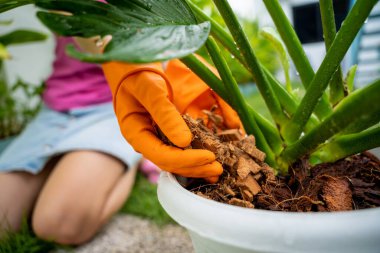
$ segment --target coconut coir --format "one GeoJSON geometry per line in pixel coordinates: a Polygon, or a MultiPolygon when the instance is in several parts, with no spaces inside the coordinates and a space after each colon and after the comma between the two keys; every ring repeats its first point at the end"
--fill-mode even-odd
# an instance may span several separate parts
{"type": "Polygon", "coordinates": [[[308,162],[308,158],[303,158],[292,165],[289,169],[289,175],[285,176],[276,175],[275,171],[264,162],[266,154],[256,148],[254,136],[243,136],[238,130],[231,130],[221,131],[215,127],[205,126],[201,120],[195,120],[185,115],[184,119],[193,133],[194,138],[189,148],[211,150],[216,156],[217,160],[223,165],[224,171],[219,180],[216,184],[210,184],[200,179],[193,179],[188,181],[186,188],[202,197],[229,204],[250,208],[284,211],[338,211],[376,207],[380,206],[380,161],[368,152],[343,159],[334,163],[322,164],[312,167],[308,162]]]}

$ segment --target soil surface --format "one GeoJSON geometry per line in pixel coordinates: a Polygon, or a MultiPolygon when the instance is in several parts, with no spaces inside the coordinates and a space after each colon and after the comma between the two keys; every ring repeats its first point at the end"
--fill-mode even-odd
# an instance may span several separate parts
{"type": "Polygon", "coordinates": [[[312,167],[306,158],[296,162],[290,167],[288,176],[277,176],[272,168],[264,162],[266,155],[255,146],[255,138],[251,136],[244,137],[238,130],[228,130],[222,131],[217,127],[206,126],[199,120],[194,120],[187,116],[183,116],[195,137],[190,148],[200,148],[207,149],[215,153],[217,160],[223,164],[224,170],[218,183],[210,184],[200,179],[192,179],[187,181],[185,187],[200,196],[220,202],[244,207],[270,210],[303,212],[314,211],[341,211],[376,207],[380,207],[380,161],[374,156],[367,152],[349,157],[338,161],[334,163],[322,164],[312,167]]]}

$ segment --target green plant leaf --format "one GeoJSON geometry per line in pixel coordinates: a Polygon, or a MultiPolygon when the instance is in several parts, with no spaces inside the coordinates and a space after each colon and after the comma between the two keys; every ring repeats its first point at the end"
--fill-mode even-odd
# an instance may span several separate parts
{"type": "MultiPolygon", "coordinates": [[[[282,8],[279,0],[263,0],[263,4],[264,3],[283,41],[299,75],[303,85],[307,90],[310,83],[314,77],[315,74],[314,71],[298,37],[290,21],[282,8]]],[[[324,94],[315,109],[315,113],[321,121],[323,119],[333,111],[328,101],[328,98],[326,94],[324,94]]]]}
{"type": "Polygon", "coordinates": [[[13,21],[11,20],[0,20],[0,25],[2,26],[6,26],[10,25],[13,21]]]}
{"type": "Polygon", "coordinates": [[[11,57],[5,46],[0,42],[0,60],[9,59],[11,57]]]}
{"type": "Polygon", "coordinates": [[[280,57],[281,63],[284,70],[284,72],[286,83],[286,88],[289,93],[292,93],[292,90],[290,76],[289,72],[290,70],[289,58],[288,57],[285,46],[282,41],[280,37],[275,29],[271,27],[265,27],[260,31],[260,35],[267,39],[267,40],[271,42],[271,43],[278,53],[280,57]]]}
{"type": "MultiPolygon", "coordinates": [[[[336,29],[334,9],[332,0],[320,0],[319,2],[322,25],[326,51],[330,48],[336,35],[336,29]]],[[[343,76],[341,67],[339,66],[337,70],[334,74],[329,84],[330,90],[330,94],[329,99],[332,106],[336,106],[347,94],[347,92],[344,87],[343,82],[343,76]]]]}
{"type": "Polygon", "coordinates": [[[270,112],[272,117],[276,123],[280,127],[286,124],[288,120],[287,116],[285,114],[277,97],[269,83],[261,64],[259,62],[252,48],[244,31],[232,9],[227,0],[213,0],[220,13],[224,20],[231,34],[234,39],[239,50],[241,51],[242,55],[247,63],[247,66],[250,72],[254,74],[256,84],[270,112]]]}
{"type": "MultiPolygon", "coordinates": [[[[189,4],[197,18],[202,21],[209,21],[211,24],[211,34],[218,42],[222,44],[224,48],[230,52],[234,57],[236,59],[248,70],[250,69],[247,63],[241,54],[234,41],[231,35],[220,26],[216,21],[209,17],[200,9],[195,5],[189,2],[189,4]]],[[[288,114],[291,115],[296,111],[299,102],[295,96],[296,94],[294,89],[291,95],[263,64],[260,64],[274,92],[277,96],[281,105],[288,114]]],[[[266,131],[270,135],[265,135],[274,150],[280,150],[276,147],[278,146],[279,133],[275,137],[270,131],[266,131]],[[273,142],[269,140],[274,136],[273,142]]],[[[306,131],[308,131],[310,125],[311,129],[318,121],[314,114],[311,118],[311,124],[308,124],[306,131]]],[[[229,97],[225,97],[221,96],[228,102],[229,97]]],[[[211,83],[205,80],[203,80],[209,85],[211,83]]],[[[254,76],[253,72],[250,73],[254,76]]],[[[265,53],[269,53],[266,50],[265,53]]],[[[199,74],[195,70],[195,73],[199,74]]],[[[214,86],[215,91],[217,91],[214,86]]],[[[218,92],[219,95],[222,94],[218,92]]]]}
{"type": "Polygon", "coordinates": [[[371,11],[378,1],[376,0],[369,0],[365,1],[356,1],[354,5],[348,14],[333,42],[309,86],[297,110],[291,120],[281,131],[284,138],[289,144],[297,140],[303,131],[305,125],[314,109],[321,99],[329,82],[355,38],[371,11]]]}
{"type": "Polygon", "coordinates": [[[380,103],[377,102],[380,100],[380,79],[350,94],[350,96],[346,97],[334,108],[334,112],[330,115],[319,125],[314,128],[308,133],[294,143],[286,147],[281,155],[279,162],[283,168],[292,163],[297,159],[305,155],[316,148],[321,144],[338,134],[342,132],[346,129],[357,125],[361,125],[365,122],[367,128],[370,127],[369,123],[376,124],[380,121],[380,103]]]}
{"type": "Polygon", "coordinates": [[[36,1],[34,0],[0,0],[0,13],[13,9],[17,7],[25,5],[34,3],[36,1]]]}
{"type": "Polygon", "coordinates": [[[354,87],[354,82],[357,69],[358,65],[355,65],[351,66],[347,73],[346,77],[344,82],[346,87],[347,87],[348,92],[351,93],[353,91],[354,87]]]}
{"type": "Polygon", "coordinates": [[[0,43],[1,43],[5,46],[24,43],[40,41],[44,40],[48,37],[45,34],[37,32],[30,30],[17,30],[0,36],[0,43]]]}
{"type": "Polygon", "coordinates": [[[52,30],[60,35],[86,37],[112,35],[112,40],[106,47],[102,55],[87,54],[79,52],[72,46],[68,48],[69,54],[81,60],[91,62],[102,62],[116,60],[138,63],[160,61],[183,57],[198,50],[205,42],[209,34],[210,26],[208,22],[198,24],[186,2],[182,0],[155,0],[111,0],[106,4],[97,1],[79,0],[39,0],[35,3],[40,7],[51,10],[57,10],[70,13],[73,15],[64,15],[56,13],[38,12],[38,16],[42,22],[52,30]]]}
{"type": "Polygon", "coordinates": [[[315,152],[311,154],[310,159],[313,163],[328,162],[333,162],[345,157],[365,151],[370,149],[375,148],[380,146],[380,125],[361,132],[347,135],[339,136],[335,138],[331,141],[325,144],[318,148],[315,152]]]}
{"type": "MultiPolygon", "coordinates": [[[[268,143],[273,152],[280,153],[282,149],[282,144],[280,136],[275,127],[264,117],[257,112],[247,103],[249,114],[253,117],[260,129],[260,131],[255,131],[254,134],[256,139],[257,145],[260,149],[265,150],[265,147],[268,143]]],[[[184,63],[206,83],[220,96],[227,102],[232,105],[231,96],[227,92],[221,80],[207,67],[193,55],[186,56],[180,60],[184,63]]]]}

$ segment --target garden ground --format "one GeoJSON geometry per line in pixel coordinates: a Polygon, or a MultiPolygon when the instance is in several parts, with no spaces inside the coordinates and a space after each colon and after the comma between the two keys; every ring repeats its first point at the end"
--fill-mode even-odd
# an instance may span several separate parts
{"type": "Polygon", "coordinates": [[[54,252],[55,253],[105,253],[109,252],[116,253],[153,253],[160,252],[183,253],[192,253],[193,249],[190,238],[186,231],[181,227],[175,224],[168,224],[164,226],[159,226],[150,220],[127,214],[117,214],[111,221],[92,241],[77,248],[73,249],[61,249],[54,252]]]}
{"type": "Polygon", "coordinates": [[[186,231],[175,223],[166,213],[159,204],[156,192],[157,186],[148,182],[140,172],[137,176],[136,183],[130,197],[118,214],[103,228],[93,240],[79,247],[66,247],[41,240],[35,237],[25,221],[22,230],[17,233],[11,233],[5,238],[0,241],[0,253],[45,253],[49,252],[54,253],[144,253],[156,252],[192,253],[193,250],[190,238],[186,231]]]}

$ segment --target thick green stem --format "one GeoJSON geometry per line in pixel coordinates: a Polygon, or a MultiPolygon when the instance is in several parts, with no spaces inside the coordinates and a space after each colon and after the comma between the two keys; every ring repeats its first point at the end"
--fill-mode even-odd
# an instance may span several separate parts
{"type": "MultiPolygon", "coordinates": [[[[289,115],[290,116],[292,116],[296,111],[298,107],[298,102],[296,98],[292,95],[288,93],[286,89],[281,85],[281,83],[271,75],[267,69],[263,69],[274,91],[277,95],[282,106],[289,115]]],[[[309,121],[306,126],[306,133],[320,123],[319,122],[318,118],[314,115],[312,115],[309,120],[309,121]]]]}
{"type": "MultiPolygon", "coordinates": [[[[246,131],[251,134],[255,135],[257,143],[257,146],[261,149],[268,143],[272,150],[278,154],[282,149],[282,143],[281,139],[277,130],[271,123],[256,112],[247,104],[248,109],[250,115],[254,117],[255,121],[257,122],[258,128],[254,129],[250,132],[246,131]]],[[[227,102],[234,108],[236,109],[230,98],[232,97],[228,94],[221,80],[203,63],[193,55],[190,55],[180,60],[183,62],[208,85],[212,89],[227,102]]]]}
{"type": "Polygon", "coordinates": [[[230,103],[231,97],[227,93],[223,84],[219,78],[204,64],[194,55],[192,54],[181,59],[182,62],[186,65],[196,74],[213,90],[228,103],[230,103]]]}
{"type": "Polygon", "coordinates": [[[298,105],[297,100],[293,95],[288,92],[285,88],[267,69],[262,66],[263,68],[264,74],[266,75],[268,82],[269,80],[270,85],[277,96],[281,105],[288,114],[291,115],[295,112],[298,105]]]}
{"type": "Polygon", "coordinates": [[[267,27],[262,29],[260,33],[262,37],[269,41],[278,53],[284,72],[285,80],[285,86],[287,91],[288,91],[291,95],[293,90],[292,87],[290,77],[290,72],[289,74],[290,69],[289,58],[285,47],[281,39],[278,35],[275,29],[271,27],[267,27]]]}
{"type": "Polygon", "coordinates": [[[360,121],[356,122],[356,124],[351,124],[340,133],[338,134],[340,135],[344,135],[361,132],[362,131],[380,122],[380,111],[379,113],[374,115],[371,117],[362,118],[360,121]]]}
{"type": "Polygon", "coordinates": [[[206,46],[214,64],[218,71],[220,75],[226,91],[230,96],[230,100],[232,104],[236,106],[237,113],[240,115],[244,126],[247,131],[250,131],[251,126],[250,125],[250,121],[252,118],[249,113],[243,96],[240,91],[236,82],[229,68],[224,59],[221,55],[219,48],[213,38],[210,37],[206,42],[206,46]]]}
{"type": "MultiPolygon", "coordinates": [[[[230,34],[223,29],[216,21],[209,17],[204,13],[195,5],[190,2],[189,3],[197,18],[200,22],[209,21],[211,24],[211,34],[247,69],[250,71],[248,65],[238,49],[232,38],[230,34]]],[[[282,85],[272,74],[266,67],[260,64],[260,66],[264,72],[264,73],[279,101],[283,109],[290,115],[291,115],[295,112],[298,105],[295,98],[285,89],[282,85]]],[[[312,121],[312,127],[318,123],[318,120],[314,115],[312,121]]],[[[255,73],[251,72],[254,77],[255,73]]]]}
{"type": "MultiPolygon", "coordinates": [[[[301,43],[296,33],[286,15],[283,10],[278,0],[263,0],[264,3],[275,24],[278,31],[298,72],[305,89],[308,89],[310,82],[312,81],[315,74],[303,48],[301,43]]],[[[331,106],[329,104],[327,95],[324,95],[321,100],[318,106],[315,110],[315,112],[319,119],[325,118],[328,114],[332,112],[331,106]]]]}
{"type": "Polygon", "coordinates": [[[269,83],[257,59],[243,30],[230,6],[226,0],[213,0],[224,20],[232,35],[235,40],[237,46],[241,52],[244,57],[250,71],[250,72],[255,73],[254,77],[258,88],[275,122],[280,126],[284,125],[288,120],[282,109],[280,104],[269,83]]]}
{"type": "Polygon", "coordinates": [[[298,72],[300,77],[306,88],[307,88],[314,75],[314,72],[310,63],[307,58],[306,54],[303,49],[301,43],[298,38],[296,33],[278,1],[279,0],[263,0],[264,3],[275,24],[278,31],[285,44],[298,72]]]}
{"type": "Polygon", "coordinates": [[[380,80],[378,80],[373,83],[353,93],[344,99],[338,104],[333,113],[326,118],[322,123],[296,142],[290,145],[283,151],[279,160],[280,166],[286,167],[297,159],[309,153],[319,145],[323,143],[333,136],[341,132],[346,128],[359,123],[364,119],[375,117],[379,118],[380,104],[380,80]]]}
{"type": "MultiPolygon", "coordinates": [[[[332,0],[320,0],[319,5],[320,3],[320,10],[322,22],[324,39],[325,41],[325,46],[327,52],[336,36],[336,28],[334,12],[333,4],[332,0]]],[[[338,69],[333,76],[329,84],[330,88],[330,103],[334,106],[340,101],[342,100],[347,93],[345,90],[343,83],[343,76],[341,67],[339,65],[338,69]]]]}
{"type": "Polygon", "coordinates": [[[380,146],[380,126],[379,126],[362,132],[358,133],[341,136],[334,139],[330,142],[322,146],[310,156],[310,161],[314,164],[325,162],[333,162],[348,156],[362,152],[370,149],[375,148],[380,146]]]}
{"type": "Polygon", "coordinates": [[[356,35],[367,18],[372,9],[377,2],[377,0],[368,0],[364,1],[357,1],[343,23],[324,59],[308,89],[291,121],[282,129],[282,135],[287,142],[291,143],[297,140],[303,131],[305,125],[319,100],[322,96],[332,76],[338,67],[343,58],[356,36],[356,35]]]}
{"type": "Polygon", "coordinates": [[[234,42],[231,36],[228,32],[224,30],[222,26],[218,24],[215,20],[208,16],[199,8],[193,3],[191,1],[187,1],[193,12],[199,22],[203,22],[207,21],[210,22],[211,26],[211,35],[221,43],[239,62],[248,69],[248,65],[246,63],[244,58],[234,42]]]}
{"type": "Polygon", "coordinates": [[[271,165],[275,166],[275,162],[274,154],[261,130],[256,121],[254,115],[250,109],[245,101],[231,72],[228,66],[223,57],[221,57],[220,51],[215,42],[211,39],[209,39],[206,44],[212,59],[220,74],[225,87],[227,92],[232,98],[232,104],[234,104],[237,111],[242,121],[247,133],[252,133],[256,137],[257,143],[262,149],[266,154],[266,162],[271,165]]]}
{"type": "MultiPolygon", "coordinates": [[[[367,118],[363,118],[360,122],[356,122],[358,123],[353,125],[352,124],[339,134],[341,135],[345,135],[355,133],[357,133],[366,129],[380,122],[380,113],[376,115],[374,116],[376,117],[367,118]]],[[[353,93],[352,92],[354,88],[354,81],[357,68],[357,65],[353,65],[349,70],[346,77],[345,82],[349,93],[353,93]]]]}
{"type": "MultiPolygon", "coordinates": [[[[249,112],[254,118],[263,134],[271,149],[277,157],[282,151],[283,149],[283,143],[278,131],[272,124],[271,122],[270,122],[260,114],[255,111],[251,106],[247,104],[249,112]]],[[[259,148],[261,147],[258,144],[259,148]]]]}
{"type": "MultiPolygon", "coordinates": [[[[264,138],[253,116],[251,115],[244,98],[239,89],[238,85],[231,72],[225,60],[222,56],[219,48],[213,38],[209,38],[206,43],[206,46],[211,57],[219,73],[224,84],[225,89],[230,95],[232,104],[236,106],[234,107],[237,111],[248,134],[249,133],[258,132],[264,138]]],[[[262,151],[266,153],[266,162],[271,165],[275,165],[274,153],[266,141],[263,143],[261,143],[263,149],[262,151]]]]}

